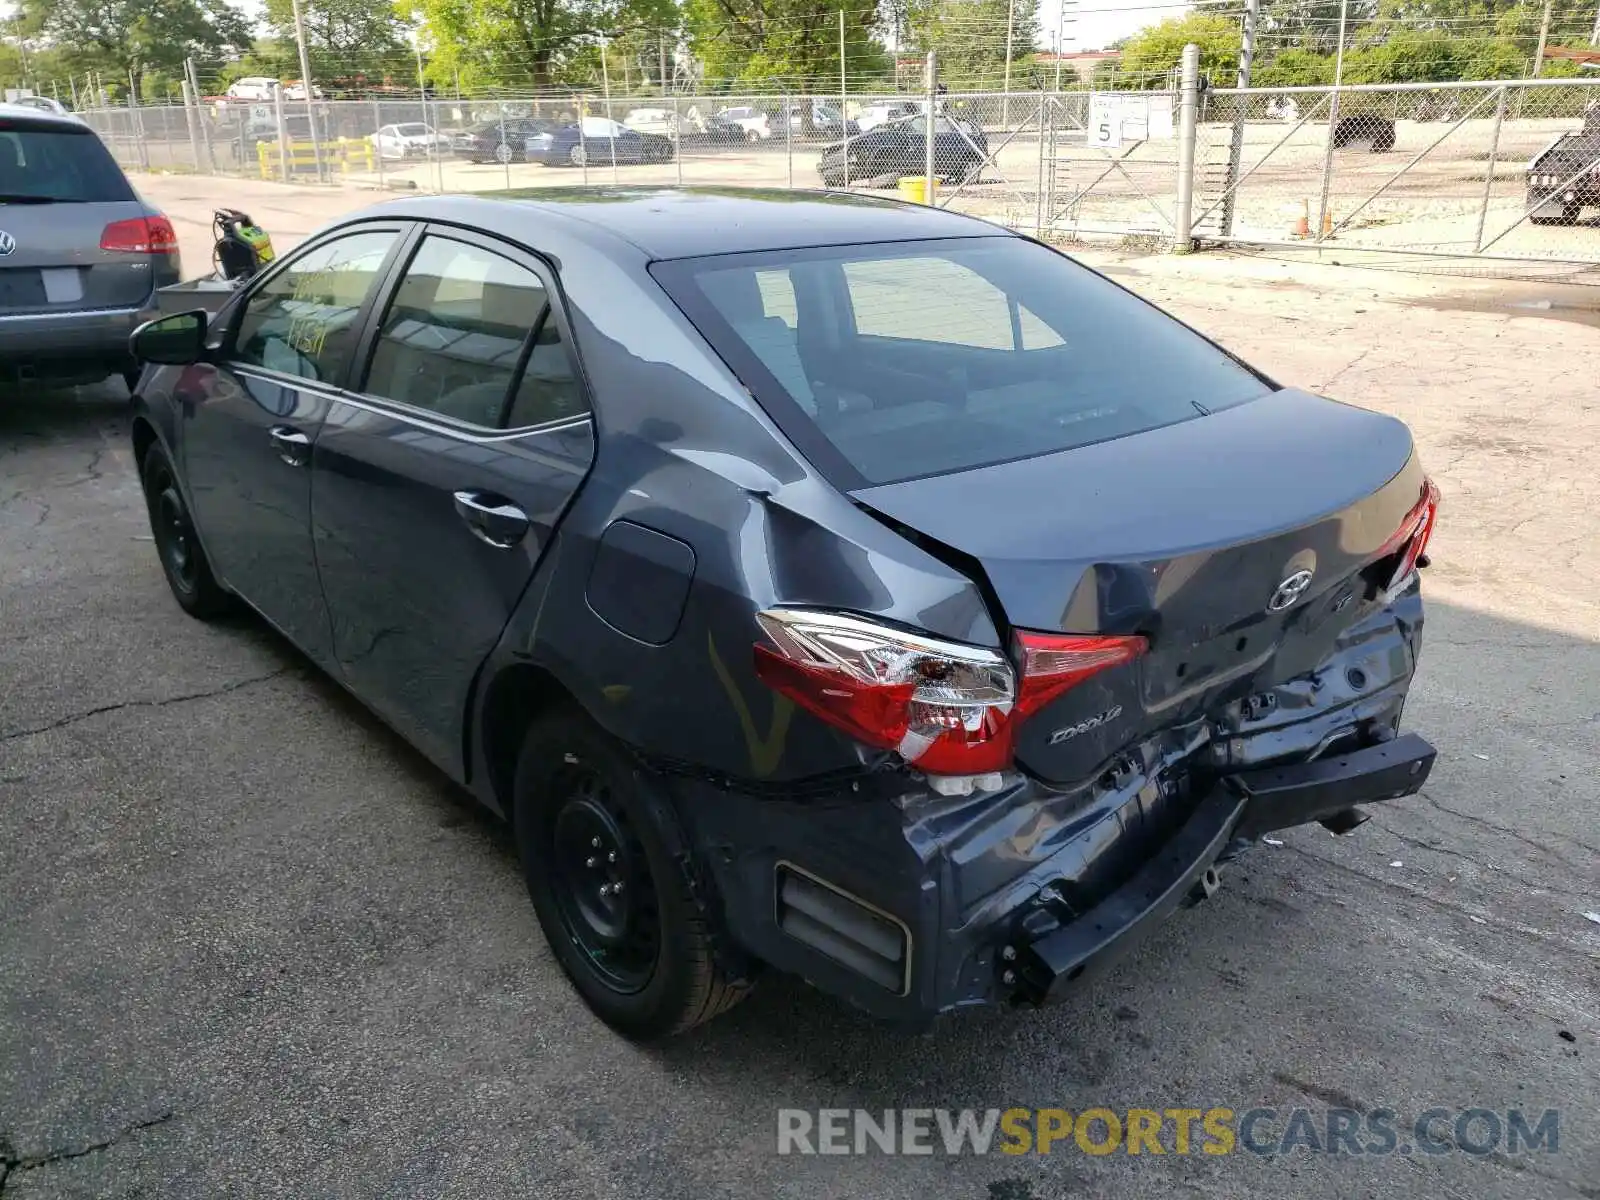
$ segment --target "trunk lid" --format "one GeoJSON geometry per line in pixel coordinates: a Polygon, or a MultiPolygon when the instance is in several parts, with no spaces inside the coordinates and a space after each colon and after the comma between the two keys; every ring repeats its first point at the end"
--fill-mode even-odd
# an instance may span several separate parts
{"type": "Polygon", "coordinates": [[[1024,767],[1048,780],[1073,780],[1099,769],[1123,746],[1157,728],[1179,724],[1312,669],[1331,653],[1339,633],[1382,600],[1380,552],[1419,499],[1424,480],[1407,427],[1393,418],[1288,389],[1218,413],[1118,439],[1018,461],[854,491],[853,498],[892,523],[967,560],[1012,628],[1078,634],[1143,634],[1149,651],[1133,662],[1088,678],[1040,710],[1018,732],[1017,758],[1024,767]]]}

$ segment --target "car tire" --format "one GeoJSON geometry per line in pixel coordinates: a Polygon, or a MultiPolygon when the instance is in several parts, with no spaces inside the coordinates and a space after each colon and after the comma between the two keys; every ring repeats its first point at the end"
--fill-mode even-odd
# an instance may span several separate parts
{"type": "Polygon", "coordinates": [[[516,156],[516,152],[511,149],[505,142],[502,142],[494,148],[494,160],[502,166],[504,166],[511,162],[516,156]]]}
{"type": "Polygon", "coordinates": [[[580,143],[571,147],[568,156],[569,161],[572,166],[581,168],[588,164],[587,148],[580,143]]]}
{"type": "Polygon", "coordinates": [[[513,814],[515,834],[532,903],[554,957],[592,1012],[629,1039],[648,1042],[686,1030],[728,1010],[748,993],[749,983],[729,978],[715,954],[706,882],[700,879],[670,802],[629,753],[578,711],[561,709],[533,722],[525,737],[515,771],[513,814]],[[614,883],[625,885],[608,896],[598,890],[614,883]]]}
{"type": "Polygon", "coordinates": [[[146,452],[140,472],[153,539],[167,582],[180,607],[193,618],[208,620],[225,614],[233,608],[233,598],[217,583],[195,530],[173,467],[164,449],[155,443],[146,452]]]}
{"type": "Polygon", "coordinates": [[[744,139],[747,143],[752,144],[759,143],[762,139],[760,134],[756,129],[745,130],[744,139]]]}

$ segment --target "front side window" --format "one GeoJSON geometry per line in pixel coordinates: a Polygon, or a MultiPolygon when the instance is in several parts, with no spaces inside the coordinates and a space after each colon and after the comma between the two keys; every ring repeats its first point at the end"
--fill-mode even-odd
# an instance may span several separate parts
{"type": "Polygon", "coordinates": [[[848,488],[980,467],[1144,432],[1248,401],[1273,386],[1195,333],[1116,285],[1043,246],[1015,237],[978,237],[925,242],[889,243],[731,255],[656,263],[651,272],[797,446],[848,488]]]}
{"type": "Polygon", "coordinates": [[[356,320],[397,237],[397,232],[387,230],[357,233],[324,243],[295,259],[268,280],[248,299],[236,334],[234,358],[240,362],[320,382],[338,382],[353,355],[359,335],[356,320]]]}

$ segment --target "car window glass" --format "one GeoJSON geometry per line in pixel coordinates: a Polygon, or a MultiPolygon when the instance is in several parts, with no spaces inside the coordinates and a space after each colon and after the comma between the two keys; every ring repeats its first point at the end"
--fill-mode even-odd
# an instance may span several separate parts
{"type": "Polygon", "coordinates": [[[358,336],[355,321],[397,236],[392,230],[356,233],[321,245],[296,259],[264,283],[248,300],[236,335],[234,357],[241,362],[322,382],[338,380],[353,353],[358,336]]]}
{"type": "Polygon", "coordinates": [[[497,427],[525,344],[546,308],[545,288],[532,271],[483,248],[432,235],[424,239],[404,273],[382,321],[365,388],[368,393],[480,426],[497,427]]]}
{"type": "MultiPolygon", "coordinates": [[[[1013,348],[1010,305],[1001,289],[966,267],[942,257],[855,261],[844,264],[844,272],[856,317],[857,331],[862,335],[941,342],[998,349],[1013,348]],[[937,313],[949,314],[947,319],[938,319],[937,313]]],[[[1061,339],[1025,307],[1019,313],[1024,348],[1031,349],[1061,344],[1061,339]]]]}
{"type": "Polygon", "coordinates": [[[547,313],[530,351],[524,373],[515,393],[505,424],[506,428],[518,428],[583,415],[586,407],[554,314],[547,313]]]}
{"type": "MultiPolygon", "coordinates": [[[[651,271],[790,438],[827,471],[830,454],[868,483],[884,483],[1060,451],[1195,419],[1260,397],[1271,385],[1184,326],[1095,274],[1044,247],[1015,237],[977,237],[939,241],[779,251],[657,263],[651,271]],[[794,324],[769,314],[784,292],[771,277],[787,273],[798,308],[794,324]]],[[[860,486],[845,474],[842,486],[860,486]]]]}
{"type": "Polygon", "coordinates": [[[793,286],[787,270],[763,270],[754,273],[762,301],[763,315],[768,318],[777,318],[792,329],[797,325],[798,317],[793,286]]]}
{"type": "Polygon", "coordinates": [[[29,128],[25,126],[0,132],[0,193],[69,202],[107,202],[135,200],[134,192],[105,146],[86,128],[29,128]]]}
{"type": "Polygon", "coordinates": [[[582,136],[598,138],[611,138],[616,136],[626,128],[618,123],[609,119],[601,117],[584,117],[581,121],[582,136]]]}

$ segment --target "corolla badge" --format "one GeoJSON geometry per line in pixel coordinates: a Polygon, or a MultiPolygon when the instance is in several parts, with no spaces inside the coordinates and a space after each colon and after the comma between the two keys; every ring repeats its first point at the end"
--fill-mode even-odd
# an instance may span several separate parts
{"type": "Polygon", "coordinates": [[[8,256],[14,252],[17,244],[15,238],[8,232],[0,231],[0,256],[8,256]]]}
{"type": "Polygon", "coordinates": [[[1289,608],[1301,597],[1311,584],[1313,577],[1313,570],[1303,569],[1290,574],[1278,584],[1271,597],[1266,608],[1266,612],[1278,612],[1289,608]]]}
{"type": "Polygon", "coordinates": [[[1090,731],[1117,719],[1123,712],[1122,706],[1116,705],[1072,726],[1054,730],[1047,741],[1051,745],[1057,745],[1090,731]]]}

